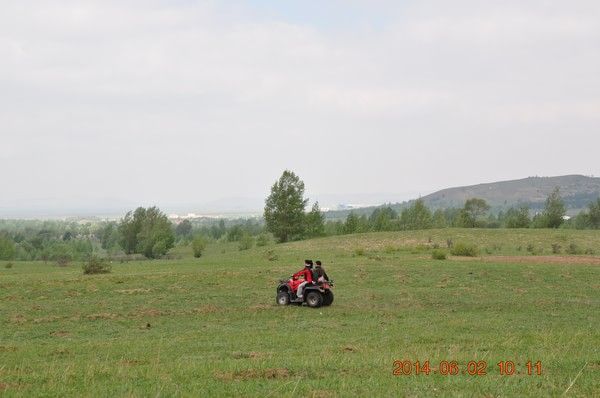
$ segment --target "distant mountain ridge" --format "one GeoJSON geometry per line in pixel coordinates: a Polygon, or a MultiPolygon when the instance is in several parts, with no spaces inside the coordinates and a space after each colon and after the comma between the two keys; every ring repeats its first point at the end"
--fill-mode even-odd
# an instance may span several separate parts
{"type": "MultiPolygon", "coordinates": [[[[535,211],[543,208],[547,197],[555,187],[559,188],[569,214],[576,214],[590,203],[600,197],[600,178],[581,175],[567,175],[551,177],[529,177],[522,179],[496,182],[444,189],[425,196],[421,198],[430,209],[461,208],[468,198],[480,198],[485,200],[491,207],[492,212],[496,212],[525,204],[535,211]]],[[[415,200],[389,205],[398,211],[408,206],[415,200]]],[[[327,218],[343,218],[349,211],[342,212],[331,212],[327,213],[327,218]]],[[[377,207],[354,210],[356,214],[368,214],[377,207]]]]}

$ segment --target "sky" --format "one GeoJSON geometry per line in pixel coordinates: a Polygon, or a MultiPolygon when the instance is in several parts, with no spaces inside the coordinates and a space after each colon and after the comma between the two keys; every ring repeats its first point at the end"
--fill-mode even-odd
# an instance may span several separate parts
{"type": "Polygon", "coordinates": [[[295,171],[305,183],[308,197],[328,207],[340,203],[371,204],[406,200],[448,187],[527,177],[572,174],[600,175],[600,2],[584,0],[562,1],[274,1],[163,1],[159,0],[37,1],[2,0],[0,10],[0,217],[40,215],[53,213],[117,212],[140,205],[157,205],[169,211],[259,210],[273,183],[286,168],[295,171]]]}

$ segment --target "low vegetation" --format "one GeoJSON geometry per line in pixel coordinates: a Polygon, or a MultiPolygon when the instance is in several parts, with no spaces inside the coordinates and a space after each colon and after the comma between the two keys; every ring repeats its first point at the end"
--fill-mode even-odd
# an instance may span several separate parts
{"type": "Polygon", "coordinates": [[[100,274],[105,274],[110,273],[112,268],[111,265],[104,260],[93,255],[83,266],[83,273],[87,275],[100,274]]]}
{"type": "Polygon", "coordinates": [[[239,251],[237,242],[224,240],[207,245],[200,259],[194,259],[191,245],[176,246],[172,251],[182,259],[115,263],[111,273],[84,278],[76,267],[55,267],[43,262],[21,262],[10,270],[0,266],[0,324],[0,394],[22,396],[266,396],[270,395],[291,396],[497,396],[553,396],[598,397],[598,346],[600,258],[582,255],[539,257],[516,251],[518,246],[531,241],[549,253],[554,242],[568,248],[572,242],[579,248],[600,247],[600,237],[595,231],[446,229],[358,234],[309,240],[239,251]],[[273,300],[277,280],[299,270],[306,256],[322,260],[329,275],[336,280],[334,305],[314,311],[304,307],[278,307],[273,300]],[[454,375],[392,376],[394,360],[429,361],[434,368],[442,361],[456,361],[463,368],[470,360],[487,362],[486,376],[454,375]],[[450,256],[445,262],[432,259],[433,251],[449,242],[468,242],[493,252],[476,258],[450,256]],[[514,360],[520,375],[501,376],[496,363],[514,360]],[[542,361],[542,375],[523,374],[526,361],[542,361]],[[298,349],[305,341],[317,346],[313,350],[298,349]],[[363,248],[363,256],[354,256],[357,247],[363,248]]]}

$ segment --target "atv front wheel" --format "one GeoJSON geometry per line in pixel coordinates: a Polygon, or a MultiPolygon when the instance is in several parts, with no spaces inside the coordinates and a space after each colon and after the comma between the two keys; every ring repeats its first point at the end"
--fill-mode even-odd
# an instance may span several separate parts
{"type": "Polygon", "coordinates": [[[277,293],[276,301],[278,305],[286,305],[290,304],[290,297],[288,293],[284,291],[277,293]]]}
{"type": "Polygon", "coordinates": [[[324,306],[328,306],[331,305],[334,299],[334,296],[332,291],[328,290],[323,295],[323,304],[324,306]]]}
{"type": "Polygon", "coordinates": [[[321,293],[320,292],[312,291],[307,294],[306,298],[306,302],[308,306],[312,308],[316,308],[320,307],[323,303],[323,297],[321,293]]]}

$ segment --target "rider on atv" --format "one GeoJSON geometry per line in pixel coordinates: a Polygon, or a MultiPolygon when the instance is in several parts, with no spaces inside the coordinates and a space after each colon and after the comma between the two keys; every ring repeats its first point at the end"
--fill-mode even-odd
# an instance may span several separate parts
{"type": "Polygon", "coordinates": [[[316,264],[315,270],[316,278],[317,282],[324,282],[329,280],[329,278],[325,270],[322,266],[321,260],[317,260],[315,264],[316,264]]]}
{"type": "Polygon", "coordinates": [[[297,292],[297,296],[298,300],[303,300],[303,291],[306,285],[313,282],[313,277],[312,272],[313,264],[312,260],[305,260],[305,267],[300,271],[294,274],[292,277],[296,279],[303,275],[304,281],[298,287],[297,292]]]}

